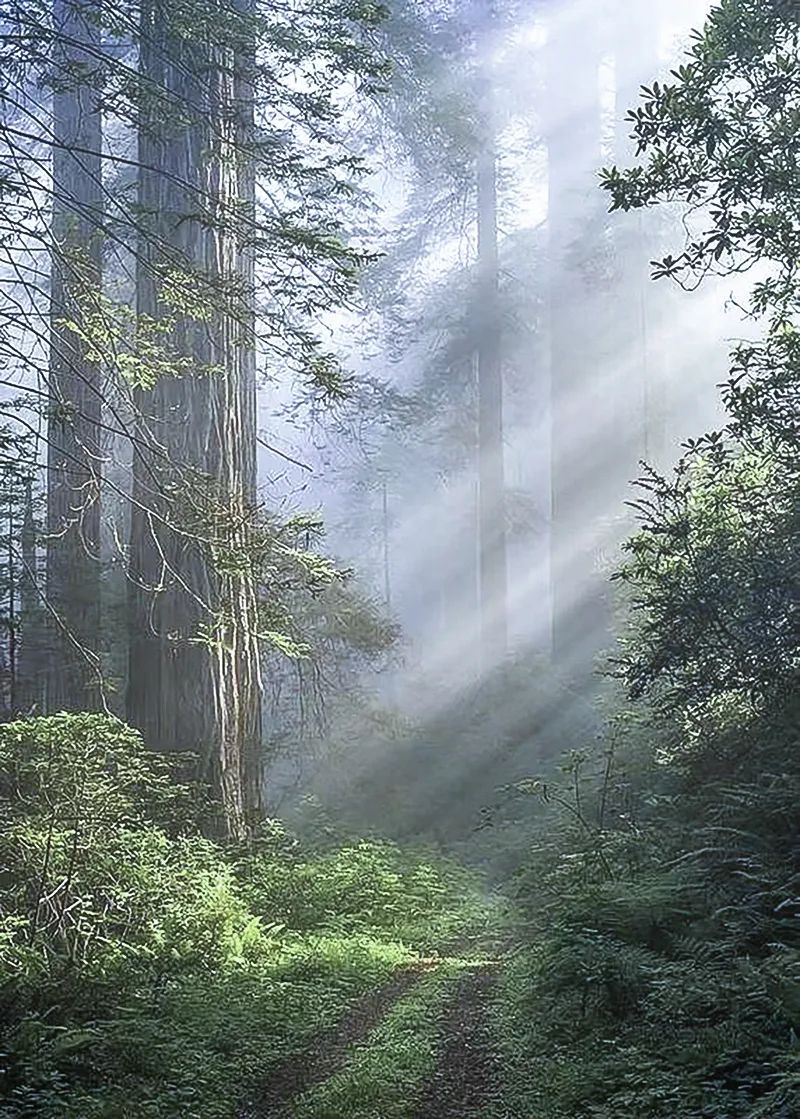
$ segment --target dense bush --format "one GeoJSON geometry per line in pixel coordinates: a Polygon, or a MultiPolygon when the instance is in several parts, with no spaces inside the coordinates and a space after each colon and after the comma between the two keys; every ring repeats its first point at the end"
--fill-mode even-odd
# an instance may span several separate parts
{"type": "Polygon", "coordinates": [[[393,844],[382,841],[359,841],[309,858],[304,856],[277,866],[270,856],[258,856],[247,864],[245,893],[254,910],[296,930],[312,930],[321,926],[342,931],[379,929],[401,940],[419,942],[422,937],[434,945],[453,918],[460,919],[456,899],[473,899],[477,911],[481,905],[473,880],[454,863],[409,860],[409,856],[393,844]]]}
{"type": "Polygon", "coordinates": [[[598,755],[576,755],[566,761],[560,781],[527,783],[548,811],[529,863],[517,881],[531,945],[508,977],[499,1026],[506,1040],[512,1098],[542,1119],[617,1119],[788,1119],[797,1114],[800,1084],[797,1044],[800,1021],[800,727],[796,685],[800,638],[796,617],[799,594],[796,475],[769,456],[714,437],[694,445],[672,479],[648,479],[641,532],[630,543],[621,579],[633,611],[615,666],[627,693],[598,755]]]}
{"type": "Polygon", "coordinates": [[[94,715],[63,715],[0,726],[0,1116],[7,1119],[29,1116],[91,1119],[230,1116],[256,1079],[342,1014],[350,1002],[423,949],[428,950],[476,917],[481,902],[465,876],[402,853],[388,844],[355,843],[340,849],[308,852],[276,822],[267,822],[249,850],[222,846],[201,834],[202,796],[177,778],[183,763],[146,752],[139,736],[117,720],[94,715]]]}
{"type": "Polygon", "coordinates": [[[760,263],[751,309],[766,322],[765,339],[736,347],[724,395],[729,415],[726,429],[692,443],[672,476],[647,475],[640,502],[641,530],[631,541],[620,577],[631,616],[615,666],[635,710],[621,714],[597,763],[572,764],[561,787],[540,790],[553,812],[518,890],[529,915],[531,945],[509,976],[498,1023],[506,1042],[517,1111],[547,1119],[793,1119],[800,1111],[800,727],[797,687],[800,658],[800,494],[797,234],[800,204],[796,121],[800,110],[800,8],[783,0],[720,0],[686,58],[666,83],[654,83],[630,118],[644,163],[630,171],[605,173],[614,206],[626,209],[682,199],[695,209],[684,251],[657,264],[657,274],[695,282],[711,271],[740,271],[760,263]]]}
{"type": "Polygon", "coordinates": [[[578,779],[544,791],[551,811],[530,864],[518,880],[519,900],[527,914],[527,942],[504,981],[497,1023],[507,1059],[509,1106],[550,1119],[589,1115],[598,1119],[721,1119],[725,1117],[787,1119],[796,1113],[798,1078],[796,1039],[800,1026],[800,928],[797,889],[800,860],[800,745],[795,708],[779,714],[741,716],[734,730],[727,710],[716,728],[707,712],[700,737],[691,723],[681,731],[636,723],[601,760],[599,777],[587,764],[578,779]]]}

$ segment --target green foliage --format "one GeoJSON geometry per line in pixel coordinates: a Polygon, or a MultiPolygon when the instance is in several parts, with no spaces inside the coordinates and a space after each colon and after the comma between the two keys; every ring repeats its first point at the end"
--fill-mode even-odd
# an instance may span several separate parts
{"type": "Polygon", "coordinates": [[[725,432],[715,432],[690,445],[672,478],[650,474],[643,480],[642,531],[628,545],[629,560],[619,576],[630,589],[636,626],[622,660],[622,673],[635,695],[659,689],[666,705],[703,702],[727,692],[743,692],[755,702],[780,699],[793,690],[797,667],[797,516],[800,469],[797,452],[800,355],[794,323],[800,303],[796,274],[797,142],[790,124],[800,112],[799,21],[796,6],[779,1],[755,5],[745,0],[728,0],[713,8],[686,61],[672,74],[672,81],[645,91],[644,105],[629,115],[645,163],[628,171],[610,170],[603,176],[615,207],[630,209],[680,197],[696,209],[684,251],[657,264],[656,273],[692,283],[711,270],[726,273],[761,266],[752,294],[752,314],[767,318],[764,340],[736,346],[724,395],[729,417],[725,432]]]}
{"type": "Polygon", "coordinates": [[[791,262],[797,257],[797,170],[800,153],[796,125],[800,101],[799,17],[797,6],[785,0],[725,0],[713,7],[686,60],[671,75],[672,80],[644,90],[644,104],[628,114],[640,154],[647,153],[646,163],[621,173],[616,167],[603,174],[615,208],[629,209],[676,198],[686,200],[698,211],[700,228],[690,234],[688,244],[678,256],[668,256],[656,266],[656,274],[699,279],[708,269],[741,270],[755,263],[769,262],[778,266],[774,275],[757,285],[757,305],[781,313],[796,306],[791,262]]]}
{"type": "Polygon", "coordinates": [[[470,876],[455,864],[425,861],[409,863],[407,854],[388,842],[363,841],[306,859],[271,866],[268,875],[258,857],[248,864],[247,896],[256,912],[273,914],[274,919],[293,929],[309,931],[322,927],[343,932],[356,930],[379,931],[401,942],[435,944],[457,930],[459,905],[467,901],[478,914],[482,904],[470,876]]]}
{"type": "Polygon", "coordinates": [[[800,774],[796,686],[800,654],[797,406],[800,369],[794,324],[800,304],[796,275],[798,194],[796,118],[800,107],[800,23],[796,4],[726,0],[712,9],[705,28],[671,82],[645,90],[643,106],[630,115],[645,163],[631,170],[604,174],[615,206],[628,209],[680,198],[696,208],[684,252],[658,263],[655,274],[693,281],[706,273],[764,266],[753,289],[753,313],[766,318],[766,338],[736,347],[724,395],[730,418],[725,430],[692,442],[671,477],[646,473],[638,506],[642,521],[619,575],[630,614],[615,668],[637,708],[621,712],[600,755],[566,767],[565,780],[553,789],[538,784],[550,814],[518,885],[531,939],[507,976],[496,1019],[508,1060],[507,1104],[514,1114],[602,1119],[787,1119],[798,1112],[797,1037],[800,988],[799,858],[800,774]]]}
{"type": "Polygon", "coordinates": [[[795,558],[800,540],[798,476],[772,456],[735,450],[716,435],[694,445],[669,479],[653,474],[642,482],[647,494],[636,503],[642,515],[641,531],[626,545],[628,559],[618,576],[627,587],[632,626],[617,662],[618,669],[636,697],[655,688],[663,705],[701,704],[729,693],[743,693],[753,702],[776,701],[792,691],[797,671],[797,575],[795,558]]]}
{"type": "Polygon", "coordinates": [[[577,1115],[646,1117],[791,1116],[788,1085],[794,1063],[800,952],[796,913],[796,843],[800,781],[794,713],[757,719],[720,704],[717,716],[706,710],[701,735],[692,721],[667,728],[636,726],[617,742],[610,776],[603,757],[600,781],[588,773],[578,796],[572,783],[550,796],[551,811],[528,869],[518,879],[519,900],[527,914],[529,944],[506,974],[496,1022],[508,1062],[507,1105],[551,1119],[577,1115]]]}
{"type": "MultiPolygon", "coordinates": [[[[140,955],[157,958],[159,941],[168,937],[182,901],[173,889],[202,874],[209,857],[203,840],[182,834],[193,825],[196,812],[194,791],[170,779],[179,759],[172,764],[146,752],[138,736],[116,720],[91,715],[63,716],[6,724],[0,730],[0,804],[2,832],[4,968],[7,977],[24,979],[26,962],[34,961],[51,978],[71,975],[78,964],[95,977],[104,978],[140,955]],[[175,880],[166,887],[165,876],[175,880]]],[[[204,905],[213,905],[213,873],[206,874],[209,895],[201,902],[197,920],[205,922],[204,905]]]]}
{"type": "Polygon", "coordinates": [[[465,877],[384,844],[359,843],[340,850],[306,851],[278,824],[267,824],[249,850],[221,846],[200,834],[203,804],[198,790],[175,779],[186,762],[147,753],[138,735],[117,720],[95,715],[62,715],[0,726],[0,866],[0,1115],[5,1119],[35,1116],[45,1119],[161,1119],[178,1114],[203,1119],[233,1116],[236,1107],[281,1061],[303,1050],[320,1030],[334,1026],[355,1000],[436,943],[475,921],[482,911],[477,889],[465,877]]]}

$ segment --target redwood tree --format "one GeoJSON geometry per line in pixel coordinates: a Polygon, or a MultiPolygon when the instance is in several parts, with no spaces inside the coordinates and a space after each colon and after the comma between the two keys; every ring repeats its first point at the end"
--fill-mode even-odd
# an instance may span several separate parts
{"type": "Polygon", "coordinates": [[[128,716],[155,748],[199,751],[206,775],[221,798],[227,830],[241,836],[259,803],[258,757],[261,713],[257,596],[251,539],[255,502],[255,372],[252,257],[254,189],[252,162],[252,30],[248,11],[240,4],[187,21],[163,0],[150,0],[142,8],[141,71],[145,84],[139,143],[139,208],[145,231],[139,249],[138,314],[144,330],[158,324],[176,369],[138,393],[139,435],[134,454],[134,496],[131,541],[131,620],[128,716]]]}
{"type": "Polygon", "coordinates": [[[478,412],[478,530],[482,655],[486,666],[495,666],[507,652],[508,628],[505,474],[503,435],[503,401],[502,318],[500,300],[497,199],[498,169],[495,98],[487,59],[494,27],[494,4],[489,0],[484,10],[479,10],[474,32],[477,36],[479,52],[476,99],[477,131],[475,156],[477,239],[477,265],[476,312],[478,412]]]}
{"type": "Polygon", "coordinates": [[[604,507],[604,462],[598,456],[603,448],[602,409],[606,404],[598,397],[595,323],[591,308],[595,298],[592,271],[581,263],[581,240],[591,220],[591,200],[601,156],[601,116],[598,75],[601,53],[598,23],[576,25],[563,10],[554,12],[548,26],[546,93],[546,132],[549,184],[548,229],[550,252],[551,434],[551,570],[554,659],[567,676],[581,676],[591,669],[592,652],[602,640],[605,622],[602,583],[594,573],[594,519],[604,507]]]}
{"type": "Polygon", "coordinates": [[[86,339],[85,322],[98,312],[102,267],[102,131],[100,97],[93,75],[100,49],[100,33],[92,18],[92,5],[81,0],[56,0],[53,10],[52,107],[52,262],[51,273],[47,493],[47,557],[46,590],[50,633],[46,701],[49,711],[93,709],[99,701],[100,665],[100,415],[102,394],[101,371],[86,339]]]}

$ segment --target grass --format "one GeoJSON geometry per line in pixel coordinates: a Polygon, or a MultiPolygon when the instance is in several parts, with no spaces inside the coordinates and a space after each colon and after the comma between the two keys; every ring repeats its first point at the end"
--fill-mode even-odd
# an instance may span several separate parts
{"type": "MultiPolygon", "coordinates": [[[[19,1095],[8,1112],[0,1104],[0,1114],[58,1119],[231,1119],[242,1100],[258,1097],[258,1087],[287,1060],[314,1048],[314,1038],[337,1024],[363,996],[418,959],[418,954],[404,946],[359,934],[287,937],[276,943],[274,956],[212,977],[181,975],[159,990],[142,991],[126,1005],[113,1006],[113,1016],[86,1021],[71,1029],[53,1028],[32,1021],[28,1041],[35,1044],[37,1069],[29,1080],[30,1107],[19,1095]]],[[[296,1111],[297,1119],[375,1119],[404,1119],[406,1102],[432,1069],[437,1015],[449,983],[459,964],[445,960],[387,1015],[343,1069],[303,1100],[296,1111]]]]}
{"type": "Polygon", "coordinates": [[[319,1031],[334,1025],[365,992],[387,980],[397,968],[414,957],[405,949],[360,937],[315,937],[281,946],[273,958],[214,977],[181,976],[163,990],[146,992],[131,1007],[115,1007],[115,1017],[86,1024],[72,1052],[72,1069],[78,1081],[87,1061],[97,1069],[113,1071],[114,1083],[96,1083],[69,1094],[63,1106],[39,1113],[70,1119],[152,1119],[180,1115],[182,1119],[231,1119],[239,1101],[251,1094],[282,1062],[306,1049],[319,1031]]]}
{"type": "MultiPolygon", "coordinates": [[[[313,1061],[322,1031],[334,1028],[368,992],[379,989],[401,969],[484,931],[492,910],[473,874],[435,854],[373,840],[342,840],[309,847],[274,823],[250,851],[226,847],[204,838],[193,821],[191,791],[175,782],[164,760],[147,752],[136,734],[118,722],[98,716],[60,716],[0,727],[0,760],[8,777],[0,793],[0,809],[8,823],[0,836],[0,981],[0,1119],[234,1119],[238,1108],[286,1062],[307,1051],[313,1061]]],[[[389,1019],[376,1047],[409,1083],[422,1074],[438,975],[389,1019]]],[[[381,1083],[380,1068],[359,1051],[361,1084],[381,1083]]]]}
{"type": "Polygon", "coordinates": [[[423,979],[413,991],[397,1003],[343,1068],[300,1098],[290,1112],[292,1119],[343,1119],[411,1119],[422,1087],[435,1068],[439,1016],[461,965],[452,961],[443,961],[434,974],[423,979]]]}

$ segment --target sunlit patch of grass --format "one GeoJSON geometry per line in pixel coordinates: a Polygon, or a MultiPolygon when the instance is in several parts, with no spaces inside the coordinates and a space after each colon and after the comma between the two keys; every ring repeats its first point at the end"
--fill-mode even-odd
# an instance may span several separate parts
{"type": "Polygon", "coordinates": [[[333,971],[346,973],[351,971],[360,976],[384,973],[418,958],[418,953],[402,943],[381,940],[377,936],[361,933],[351,935],[321,932],[309,935],[287,937],[277,945],[274,957],[261,964],[276,974],[303,975],[309,976],[333,971]]]}
{"type": "Polygon", "coordinates": [[[403,1117],[402,1103],[430,1071],[437,1011],[446,979],[471,963],[457,957],[426,956],[407,944],[362,931],[347,933],[321,929],[308,932],[286,930],[263,937],[247,955],[202,973],[176,973],[157,989],[146,987],[128,997],[109,1017],[90,1021],[68,1036],[41,1028],[37,1065],[59,1069],[48,1085],[49,1072],[32,1077],[31,1096],[41,1116],[58,1119],[232,1119],[238,1101],[258,1094],[258,1087],[286,1062],[307,1051],[313,1061],[315,1038],[338,1025],[361,999],[407,966],[430,970],[417,989],[393,1010],[344,1072],[335,1076],[321,1094],[303,1103],[310,1116],[403,1117]],[[65,1082],[75,1079],[75,1088],[64,1093],[65,1082]]]}
{"type": "Polygon", "coordinates": [[[106,1084],[70,1096],[67,1106],[40,1113],[70,1119],[160,1119],[180,1115],[182,1119],[231,1119],[236,1101],[248,1096],[285,1061],[312,1047],[316,1035],[335,1026],[358,1000],[415,958],[406,948],[362,935],[352,937],[315,935],[308,937],[289,936],[274,946],[274,952],[226,974],[182,977],[171,982],[157,997],[150,993],[128,1006],[123,1014],[94,1023],[73,1056],[78,1060],[80,1048],[95,1067],[114,1070],[114,1085],[106,1084]]]}

